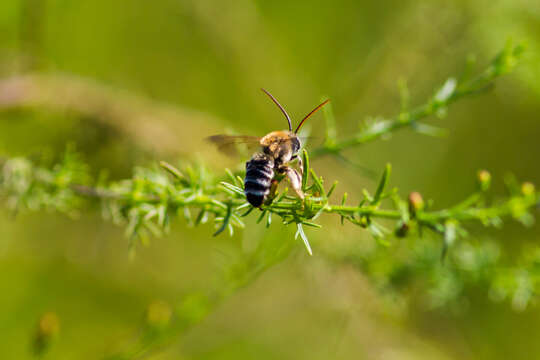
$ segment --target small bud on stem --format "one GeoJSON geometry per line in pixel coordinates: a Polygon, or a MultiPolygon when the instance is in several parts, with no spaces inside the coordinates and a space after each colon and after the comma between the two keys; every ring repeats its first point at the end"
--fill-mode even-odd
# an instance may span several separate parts
{"type": "Polygon", "coordinates": [[[409,199],[408,197],[409,203],[409,209],[412,217],[414,218],[418,212],[423,210],[425,205],[424,201],[420,193],[418,192],[413,192],[409,194],[409,199]]]}
{"type": "Polygon", "coordinates": [[[59,332],[60,328],[60,323],[57,315],[53,312],[46,313],[40,318],[34,338],[33,343],[33,350],[36,355],[40,356],[44,354],[49,348],[52,342],[57,336],[59,332]]]}
{"type": "Polygon", "coordinates": [[[478,181],[481,191],[486,191],[489,189],[491,182],[491,174],[486,170],[480,170],[477,175],[478,179],[478,181]]]}
{"type": "Polygon", "coordinates": [[[535,193],[535,185],[530,182],[526,182],[522,184],[521,191],[523,195],[528,197],[534,195],[535,193]]]}

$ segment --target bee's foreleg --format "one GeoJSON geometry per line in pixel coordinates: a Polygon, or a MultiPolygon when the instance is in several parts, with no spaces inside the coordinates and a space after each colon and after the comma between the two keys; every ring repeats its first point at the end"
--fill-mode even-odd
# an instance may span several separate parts
{"type": "Polygon", "coordinates": [[[301,199],[304,199],[304,194],[301,187],[302,187],[302,175],[299,174],[298,171],[290,167],[286,166],[282,166],[279,171],[285,174],[286,174],[293,189],[296,193],[301,199]]]}
{"type": "Polygon", "coordinates": [[[300,175],[304,176],[303,175],[303,164],[302,157],[298,155],[294,155],[291,157],[291,161],[297,160],[299,169],[300,169],[300,175]]]}

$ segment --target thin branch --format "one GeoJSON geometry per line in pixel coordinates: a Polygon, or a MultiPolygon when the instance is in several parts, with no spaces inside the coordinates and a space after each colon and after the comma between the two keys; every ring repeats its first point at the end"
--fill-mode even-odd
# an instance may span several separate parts
{"type": "MultiPolygon", "coordinates": [[[[327,140],[319,147],[313,150],[311,154],[312,158],[340,153],[344,150],[362,145],[404,128],[414,128],[421,121],[433,115],[443,116],[448,106],[463,98],[472,96],[486,91],[493,88],[495,80],[501,76],[510,72],[517,64],[524,50],[524,44],[513,45],[510,41],[506,48],[495,57],[485,69],[475,76],[463,78],[458,81],[454,78],[448,78],[444,84],[433,94],[427,102],[410,110],[406,108],[408,101],[402,101],[403,105],[400,113],[391,119],[376,120],[355,135],[347,139],[337,140],[334,127],[331,133],[327,134],[327,140]]],[[[328,118],[327,123],[333,124],[333,116],[330,107],[325,114],[328,118]]],[[[408,98],[408,92],[401,90],[405,94],[408,98]]]]}
{"type": "Polygon", "coordinates": [[[91,79],[65,74],[39,74],[35,73],[0,79],[0,111],[23,108],[40,108],[61,113],[73,114],[88,118],[118,131],[135,141],[142,148],[163,155],[175,155],[188,153],[202,143],[202,139],[193,136],[193,131],[200,133],[218,133],[220,120],[205,113],[151,100],[142,96],[101,84],[91,79]],[[188,124],[196,124],[196,128],[191,129],[188,124]]]}
{"type": "MultiPolygon", "coordinates": [[[[89,186],[93,182],[88,175],[88,167],[68,152],[62,162],[50,168],[37,166],[27,159],[19,158],[5,160],[0,166],[0,194],[8,199],[8,203],[19,209],[57,206],[61,211],[78,210],[83,206],[85,198],[99,199],[117,222],[128,224],[141,224],[147,226],[128,226],[130,236],[137,236],[147,228],[166,230],[165,218],[169,219],[180,213],[178,209],[185,209],[184,218],[191,223],[190,211],[199,210],[201,219],[204,215],[213,215],[217,235],[228,229],[232,233],[234,228],[244,228],[243,218],[251,207],[246,201],[241,182],[230,183],[207,178],[205,170],[187,167],[181,171],[169,164],[161,164],[162,168],[139,168],[132,178],[97,186],[89,186]],[[59,192],[63,194],[59,203],[53,201],[59,192]]],[[[466,199],[449,208],[438,210],[427,210],[419,193],[411,193],[407,200],[402,200],[395,189],[388,191],[389,167],[387,167],[373,196],[364,190],[364,198],[359,205],[347,205],[345,200],[338,204],[331,204],[328,199],[328,192],[310,164],[308,155],[305,150],[303,154],[306,173],[305,194],[304,200],[281,193],[270,203],[261,207],[261,217],[275,215],[281,218],[284,224],[302,224],[308,226],[320,226],[312,222],[322,214],[333,214],[353,224],[370,230],[374,236],[379,237],[377,219],[393,220],[398,228],[413,223],[443,234],[448,221],[452,221],[454,227],[464,223],[476,222],[485,225],[498,224],[506,217],[511,217],[525,223],[532,215],[528,212],[538,204],[539,194],[531,183],[524,183],[520,189],[511,189],[510,196],[494,204],[486,204],[485,197],[487,171],[480,172],[478,189],[466,199]],[[382,207],[383,203],[390,203],[390,207],[382,207]]]]}

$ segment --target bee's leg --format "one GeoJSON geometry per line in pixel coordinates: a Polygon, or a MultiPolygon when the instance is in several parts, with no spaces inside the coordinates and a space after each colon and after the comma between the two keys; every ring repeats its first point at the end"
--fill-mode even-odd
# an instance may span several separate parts
{"type": "Polygon", "coordinates": [[[304,171],[303,167],[303,163],[302,158],[301,156],[297,156],[298,164],[300,172],[301,177],[302,176],[304,175],[303,171],[304,171]]]}
{"type": "Polygon", "coordinates": [[[302,175],[299,174],[298,171],[290,167],[286,166],[281,166],[279,170],[283,173],[286,174],[293,189],[296,193],[301,199],[304,199],[304,194],[301,187],[302,185],[302,175]]]}
{"type": "Polygon", "coordinates": [[[265,201],[265,205],[269,205],[273,200],[275,198],[277,189],[279,182],[280,181],[275,178],[274,177],[271,181],[270,190],[269,188],[269,193],[266,198],[265,201]]]}
{"type": "Polygon", "coordinates": [[[303,164],[302,157],[298,155],[294,155],[291,157],[291,161],[296,160],[297,160],[299,169],[300,171],[300,175],[304,176],[303,175],[303,164]]]}

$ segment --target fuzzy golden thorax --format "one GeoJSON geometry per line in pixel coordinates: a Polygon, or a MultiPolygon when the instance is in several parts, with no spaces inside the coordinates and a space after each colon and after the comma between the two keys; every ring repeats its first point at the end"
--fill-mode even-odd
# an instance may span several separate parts
{"type": "Polygon", "coordinates": [[[300,141],[296,134],[286,130],[282,131],[274,131],[264,136],[260,141],[264,153],[274,158],[277,164],[284,164],[290,161],[294,154],[296,154],[300,148],[300,141]]]}

